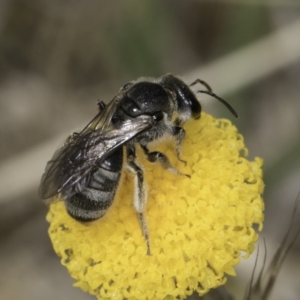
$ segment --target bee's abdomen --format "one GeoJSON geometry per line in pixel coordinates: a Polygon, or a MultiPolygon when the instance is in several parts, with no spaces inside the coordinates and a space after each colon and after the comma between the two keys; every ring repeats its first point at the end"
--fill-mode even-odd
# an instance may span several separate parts
{"type": "Polygon", "coordinates": [[[90,222],[101,218],[106,212],[112,203],[117,189],[120,178],[123,159],[123,153],[122,148],[120,148],[100,164],[96,170],[91,174],[90,179],[86,187],[82,187],[82,190],[74,195],[70,198],[65,200],[65,205],[68,212],[74,219],[83,222],[90,222]]]}

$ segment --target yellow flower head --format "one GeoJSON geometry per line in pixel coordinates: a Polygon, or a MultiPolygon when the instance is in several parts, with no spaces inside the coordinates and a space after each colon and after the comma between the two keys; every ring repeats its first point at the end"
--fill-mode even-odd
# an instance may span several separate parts
{"type": "Polygon", "coordinates": [[[185,126],[187,134],[183,145],[182,158],[187,161],[187,167],[177,160],[171,144],[165,143],[160,148],[180,171],[191,175],[191,178],[173,173],[161,168],[160,164],[151,164],[139,153],[139,161],[143,165],[148,189],[148,201],[145,213],[150,235],[151,256],[147,255],[146,244],[134,209],[132,205],[133,193],[132,175],[125,171],[113,204],[104,217],[87,226],[76,221],[68,215],[62,201],[52,205],[46,219],[50,222],[49,232],[56,253],[61,257],[62,264],[66,266],[72,277],[76,279],[76,285],[101,299],[183,299],[195,290],[201,295],[225,283],[225,274],[235,275],[233,267],[238,264],[242,253],[247,257],[254,249],[254,244],[257,240],[257,235],[253,227],[255,223],[262,227],[264,205],[261,196],[263,190],[262,173],[262,160],[256,157],[253,162],[246,159],[247,153],[242,137],[228,120],[216,119],[202,112],[201,120],[191,121],[185,126]]]}

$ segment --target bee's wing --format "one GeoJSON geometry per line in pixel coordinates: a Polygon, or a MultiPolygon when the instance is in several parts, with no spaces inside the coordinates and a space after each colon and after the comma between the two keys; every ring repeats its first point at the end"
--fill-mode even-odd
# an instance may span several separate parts
{"type": "Polygon", "coordinates": [[[39,195],[42,199],[46,199],[52,197],[57,194],[61,193],[69,197],[76,192],[71,188],[77,183],[84,185],[85,180],[94,169],[106,158],[113,153],[113,151],[132,139],[137,135],[142,132],[153,127],[156,121],[156,116],[142,115],[131,120],[122,121],[115,129],[110,121],[112,114],[108,113],[102,115],[105,121],[98,117],[101,111],[76,138],[74,142],[66,145],[59,149],[55,152],[52,159],[47,163],[46,168],[41,180],[39,191],[39,195]],[[97,126],[102,123],[102,128],[97,126]]]}
{"type": "Polygon", "coordinates": [[[88,133],[97,129],[100,129],[100,133],[106,129],[106,127],[110,126],[112,116],[116,110],[121,100],[121,99],[118,95],[116,96],[115,96],[113,100],[105,106],[85,128],[80,132],[79,136],[84,135],[88,133]]]}
{"type": "MultiPolygon", "coordinates": [[[[39,190],[39,194],[40,198],[45,199],[52,197],[58,193],[62,186],[66,186],[69,181],[74,182],[75,174],[72,176],[71,172],[80,168],[80,165],[84,163],[84,157],[81,153],[86,151],[85,143],[90,137],[90,141],[92,141],[92,137],[100,134],[99,129],[96,134],[95,130],[99,128],[103,131],[109,125],[111,118],[119,103],[119,99],[117,96],[97,114],[75,138],[74,142],[66,144],[55,152],[51,160],[47,163],[44,174],[41,179],[39,190]]],[[[77,179],[80,180],[81,176],[77,179]]]]}

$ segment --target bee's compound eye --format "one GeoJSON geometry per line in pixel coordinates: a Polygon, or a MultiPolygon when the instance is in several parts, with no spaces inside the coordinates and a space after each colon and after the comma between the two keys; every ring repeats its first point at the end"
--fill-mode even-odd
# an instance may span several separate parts
{"type": "Polygon", "coordinates": [[[201,110],[201,106],[199,102],[195,99],[197,98],[194,99],[194,97],[192,98],[191,99],[190,104],[192,115],[193,118],[195,119],[199,119],[200,117],[201,110]]]}

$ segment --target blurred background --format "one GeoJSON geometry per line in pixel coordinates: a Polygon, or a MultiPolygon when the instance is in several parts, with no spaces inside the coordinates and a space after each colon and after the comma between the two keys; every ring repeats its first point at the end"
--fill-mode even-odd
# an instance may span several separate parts
{"type": "MultiPolygon", "coordinates": [[[[0,261],[0,299],[95,299],[72,286],[73,281],[54,253],[47,234],[47,224],[45,220],[47,209],[37,195],[39,181],[47,161],[69,133],[79,129],[94,117],[97,111],[96,102],[100,99],[108,102],[125,83],[141,76],[152,76],[157,77],[169,72],[184,77],[188,83],[200,78],[208,82],[217,94],[227,100],[239,113],[239,119],[233,121],[244,136],[252,158],[258,155],[264,159],[266,215],[265,227],[261,236],[266,239],[268,260],[272,257],[286,230],[292,214],[294,202],[300,187],[300,15],[300,0],[282,0],[228,0],[224,1],[160,0],[129,1],[73,0],[0,0],[0,261]]],[[[300,240],[293,248],[283,266],[271,299],[299,300],[300,256],[300,240]]],[[[229,279],[228,288],[237,298],[241,299],[254,265],[255,256],[237,267],[238,277],[229,279]]],[[[204,110],[216,116],[233,119],[228,110],[214,99],[203,97],[201,101],[204,110]]]]}

